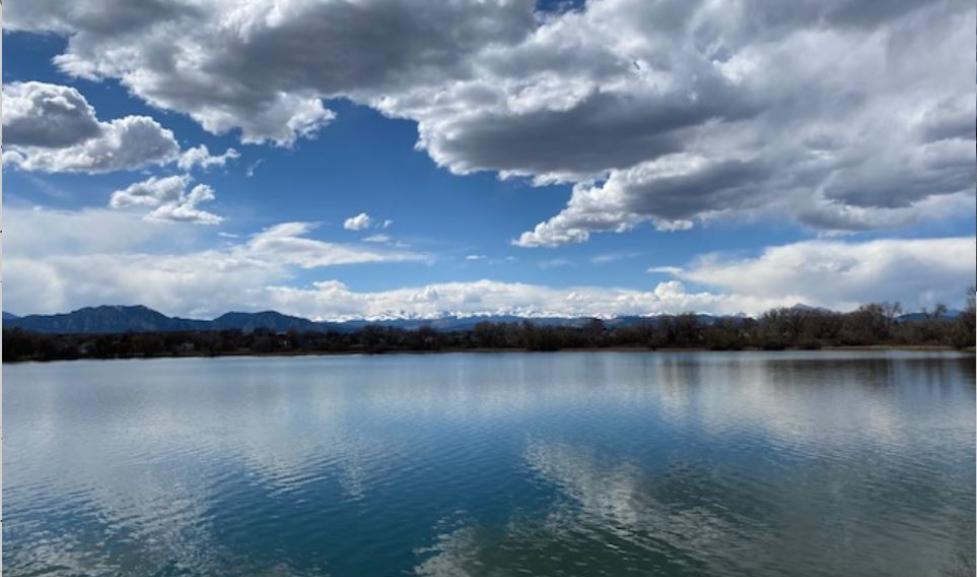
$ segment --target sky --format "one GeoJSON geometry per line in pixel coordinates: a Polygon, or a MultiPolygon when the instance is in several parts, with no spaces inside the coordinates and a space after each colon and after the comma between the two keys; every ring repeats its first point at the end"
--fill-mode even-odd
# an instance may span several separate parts
{"type": "Polygon", "coordinates": [[[209,319],[229,310],[273,310],[320,320],[486,314],[598,316],[692,312],[745,315],[799,303],[848,311],[865,302],[900,301],[907,310],[962,303],[975,278],[977,172],[975,91],[977,6],[971,1],[780,0],[596,0],[585,2],[502,0],[76,0],[34,0],[5,6],[3,68],[4,310],[19,314],[63,312],[103,304],[143,304],[166,314],[209,319]]]}

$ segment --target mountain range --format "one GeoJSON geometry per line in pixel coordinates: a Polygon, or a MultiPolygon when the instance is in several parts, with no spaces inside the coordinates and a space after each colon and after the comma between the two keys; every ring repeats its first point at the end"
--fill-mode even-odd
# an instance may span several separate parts
{"type": "MultiPolygon", "coordinates": [[[[237,330],[251,332],[259,328],[280,332],[292,330],[352,332],[368,326],[384,326],[410,330],[426,327],[441,331],[455,331],[472,329],[479,322],[510,323],[528,321],[540,326],[583,326],[594,319],[587,317],[524,317],[509,315],[451,316],[429,319],[354,320],[340,322],[316,321],[272,311],[252,312],[228,312],[212,320],[189,319],[168,316],[142,305],[126,306],[103,305],[83,308],[68,313],[19,316],[3,311],[3,328],[19,328],[35,332],[62,334],[96,334],[103,333],[237,330]]],[[[622,316],[602,321],[609,328],[652,322],[662,317],[622,316]]],[[[898,320],[908,322],[927,318],[919,312],[902,315],[898,320]]],[[[701,314],[696,316],[701,323],[710,324],[723,317],[701,314]]],[[[959,315],[960,311],[948,311],[943,317],[952,319],[959,315]]],[[[794,308],[811,309],[803,304],[794,308]]]]}
{"type": "MultiPolygon", "coordinates": [[[[142,305],[128,306],[103,305],[83,308],[68,313],[19,316],[7,312],[3,313],[3,328],[20,328],[34,332],[67,334],[72,333],[92,334],[105,333],[239,330],[249,332],[260,328],[281,332],[292,330],[303,331],[327,331],[352,332],[368,326],[385,326],[411,330],[427,326],[440,331],[453,331],[470,329],[480,322],[508,323],[530,321],[537,325],[554,326],[584,326],[592,318],[546,317],[529,318],[511,315],[451,316],[429,319],[352,320],[340,322],[316,321],[272,311],[252,312],[228,312],[212,320],[191,319],[168,316],[142,305]]],[[[622,326],[648,321],[649,317],[632,316],[604,320],[606,326],[622,326]]],[[[701,321],[708,324],[718,318],[708,315],[697,315],[701,321]]]]}

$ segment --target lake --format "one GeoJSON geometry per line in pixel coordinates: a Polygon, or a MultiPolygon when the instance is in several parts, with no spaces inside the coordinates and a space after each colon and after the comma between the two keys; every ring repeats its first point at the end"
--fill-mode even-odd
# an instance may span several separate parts
{"type": "Polygon", "coordinates": [[[3,564],[7,576],[397,576],[768,576],[921,577],[942,575],[975,546],[975,365],[973,355],[916,352],[634,353],[592,352],[130,360],[4,365],[3,564]]]}

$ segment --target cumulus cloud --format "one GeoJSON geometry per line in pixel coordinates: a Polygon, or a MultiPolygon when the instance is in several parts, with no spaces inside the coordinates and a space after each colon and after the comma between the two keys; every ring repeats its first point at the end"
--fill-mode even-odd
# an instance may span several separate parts
{"type": "Polygon", "coordinates": [[[198,184],[188,191],[192,178],[188,175],[176,175],[167,177],[151,177],[146,180],[132,184],[126,188],[112,193],[109,204],[111,208],[148,207],[155,208],[144,217],[149,220],[165,220],[187,222],[202,224],[219,224],[224,218],[197,207],[201,203],[213,201],[216,197],[212,188],[204,184],[198,184]]]}
{"type": "Polygon", "coordinates": [[[659,267],[655,272],[668,272],[683,280],[721,288],[724,292],[752,295],[760,299],[778,298],[833,308],[849,309],[867,302],[890,300],[901,301],[909,307],[930,306],[938,302],[959,302],[967,286],[974,285],[977,256],[977,239],[969,237],[925,239],[891,239],[862,242],[810,241],[767,248],[759,256],[748,258],[730,258],[716,254],[703,256],[684,268],[659,267]]]}
{"type": "Polygon", "coordinates": [[[94,110],[77,90],[73,88],[36,82],[8,84],[5,91],[5,112],[3,120],[4,137],[8,145],[48,147],[61,147],[75,145],[98,135],[102,131],[94,110]]]}
{"type": "Polygon", "coordinates": [[[589,286],[555,288],[542,285],[487,280],[441,283],[371,292],[355,292],[339,280],[317,282],[310,288],[286,286],[268,287],[266,297],[275,308],[314,318],[333,319],[366,318],[432,318],[447,315],[465,316],[491,314],[528,316],[594,316],[607,317],[620,315],[649,314],[695,310],[720,310],[732,313],[740,312],[744,306],[761,309],[780,300],[763,301],[704,292],[688,292],[679,281],[667,281],[647,290],[589,286]]]}
{"type": "Polygon", "coordinates": [[[404,0],[357,0],[345,2],[282,1],[272,8],[242,0],[128,3],[82,0],[66,11],[56,1],[18,3],[7,10],[13,29],[54,32],[68,37],[67,49],[55,61],[67,73],[91,79],[114,78],[151,105],[188,114],[214,133],[239,130],[242,141],[288,144],[314,134],[334,117],[322,100],[342,97],[418,123],[418,147],[455,174],[489,169],[505,176],[528,176],[533,183],[566,182],[575,185],[566,209],[515,240],[520,246],[549,246],[585,241],[594,232],[622,232],[645,223],[666,230],[686,228],[706,219],[770,210],[818,229],[846,231],[898,226],[926,216],[942,197],[974,199],[975,61],[959,56],[971,52],[977,7],[963,0],[869,3],[859,0],[801,1],[787,11],[776,1],[752,0],[730,4],[699,1],[592,0],[578,10],[537,14],[533,2],[501,0],[417,3],[404,0]]]}
{"type": "Polygon", "coordinates": [[[740,199],[749,203],[756,192],[748,187],[760,168],[742,161],[723,161],[678,153],[622,171],[616,171],[600,186],[576,185],[567,207],[559,214],[521,235],[513,244],[524,247],[553,246],[587,240],[593,231],[626,231],[643,222],[650,221],[660,230],[682,230],[692,227],[691,218],[702,215],[707,206],[728,206],[740,199]]]}
{"type": "Polygon", "coordinates": [[[162,178],[152,177],[147,180],[135,183],[125,189],[116,191],[111,195],[109,205],[113,208],[123,208],[135,206],[146,206],[155,207],[165,201],[177,198],[184,190],[190,180],[189,175],[180,175],[162,178]]]}
{"type": "Polygon", "coordinates": [[[221,155],[212,155],[206,145],[200,145],[181,152],[172,132],[148,116],[127,116],[109,121],[99,120],[94,109],[75,87],[33,81],[9,83],[4,88],[4,115],[3,119],[5,158],[11,165],[26,171],[100,173],[137,169],[174,162],[183,171],[199,168],[206,169],[216,166],[224,166],[230,161],[240,157],[240,152],[230,147],[221,155]]]}
{"type": "Polygon", "coordinates": [[[216,166],[224,167],[230,161],[240,157],[240,153],[235,148],[228,148],[222,155],[212,155],[206,145],[201,145],[187,149],[181,154],[177,164],[180,169],[186,171],[190,170],[195,167],[206,169],[216,166]]]}
{"type": "Polygon", "coordinates": [[[129,116],[104,122],[97,118],[94,109],[75,88],[39,82],[8,83],[4,88],[4,133],[5,161],[23,170],[49,172],[77,172],[96,173],[135,169],[170,162],[179,155],[179,147],[172,132],[164,128],[151,118],[144,116],[129,116]]]}
{"type": "Polygon", "coordinates": [[[4,27],[8,29],[24,31],[47,30],[65,34],[75,32],[79,27],[94,31],[110,32],[115,26],[120,25],[131,33],[136,33],[160,19],[169,18],[182,14],[191,15],[194,11],[185,3],[166,0],[143,0],[139,2],[119,2],[115,0],[91,0],[73,3],[69,7],[57,0],[35,0],[9,9],[5,15],[4,27]]]}
{"type": "Polygon", "coordinates": [[[215,195],[213,190],[209,185],[197,184],[187,193],[181,194],[175,201],[163,203],[147,215],[147,219],[180,221],[201,224],[219,224],[224,218],[217,215],[198,208],[198,204],[215,200],[215,195]]]}
{"type": "Polygon", "coordinates": [[[259,3],[216,0],[188,4],[156,1],[118,11],[108,0],[88,0],[67,11],[55,3],[11,9],[9,20],[13,29],[48,30],[70,35],[69,49],[56,60],[65,72],[89,78],[114,77],[155,106],[186,112],[213,133],[239,129],[244,142],[270,141],[284,145],[314,133],[334,117],[334,113],[323,106],[321,98],[364,90],[377,91],[429,79],[437,82],[446,71],[466,69],[465,58],[493,41],[514,39],[533,24],[532,10],[526,3],[505,1],[416,3],[399,0],[373,0],[325,3],[294,0],[279,3],[271,10],[259,3]]]}
{"type": "Polygon", "coordinates": [[[354,216],[346,219],[343,224],[344,229],[353,231],[357,231],[367,229],[373,225],[373,220],[366,212],[362,212],[354,216]]]}

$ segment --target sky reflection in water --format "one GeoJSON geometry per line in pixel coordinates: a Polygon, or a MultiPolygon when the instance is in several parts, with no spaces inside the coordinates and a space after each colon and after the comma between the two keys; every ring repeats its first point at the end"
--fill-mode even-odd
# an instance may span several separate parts
{"type": "Polygon", "coordinates": [[[399,355],[370,357],[196,359],[4,365],[6,422],[4,568],[9,575],[104,575],[352,576],[387,575],[772,575],[935,576],[960,552],[974,549],[974,357],[951,354],[819,352],[815,353],[602,353],[399,355]]]}

